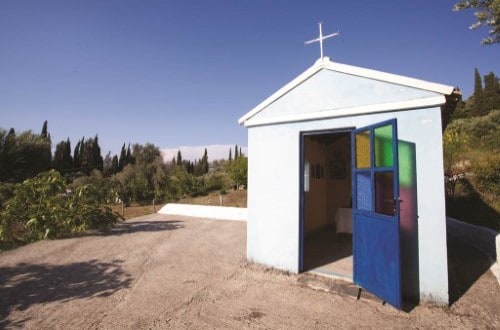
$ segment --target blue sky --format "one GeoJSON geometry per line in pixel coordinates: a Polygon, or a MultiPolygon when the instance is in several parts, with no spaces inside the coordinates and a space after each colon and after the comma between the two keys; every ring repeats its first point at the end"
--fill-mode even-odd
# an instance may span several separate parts
{"type": "Polygon", "coordinates": [[[53,144],[69,137],[73,147],[79,138],[99,135],[103,155],[109,150],[116,154],[124,142],[139,143],[151,142],[162,148],[230,144],[247,145],[247,133],[245,128],[238,126],[237,119],[315,62],[319,56],[318,44],[305,46],[304,41],[317,37],[319,20],[323,22],[324,34],[340,30],[340,37],[325,42],[325,55],[335,61],[460,87],[465,97],[470,96],[473,88],[473,71],[476,66],[483,76],[491,71],[500,74],[500,45],[482,46],[480,41],[487,31],[469,31],[468,26],[474,22],[473,11],[452,12],[454,1],[274,1],[270,0],[154,1],[126,1],[122,0],[98,1],[26,1],[2,0],[0,4],[0,128],[40,131],[44,120],[48,120],[53,144]]]}

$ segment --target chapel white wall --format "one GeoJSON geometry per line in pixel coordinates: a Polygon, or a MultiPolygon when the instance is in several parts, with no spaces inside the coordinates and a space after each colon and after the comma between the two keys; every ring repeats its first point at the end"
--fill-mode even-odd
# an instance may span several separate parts
{"type": "Polygon", "coordinates": [[[299,193],[300,132],[319,130],[365,126],[397,117],[399,139],[415,143],[417,176],[419,264],[420,299],[443,304],[448,304],[448,279],[445,211],[441,133],[441,117],[439,108],[423,109],[312,121],[253,127],[248,128],[248,142],[249,156],[247,246],[247,256],[249,260],[288,271],[299,272],[299,193]]]}

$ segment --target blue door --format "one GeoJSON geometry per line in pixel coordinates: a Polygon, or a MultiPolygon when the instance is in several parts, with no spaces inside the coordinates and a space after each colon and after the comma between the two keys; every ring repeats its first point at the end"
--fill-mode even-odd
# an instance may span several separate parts
{"type": "Polygon", "coordinates": [[[401,296],[400,244],[399,237],[400,210],[397,135],[397,121],[394,119],[366,127],[357,129],[352,132],[352,176],[353,198],[353,232],[354,282],[397,308],[401,308],[401,296]]]}

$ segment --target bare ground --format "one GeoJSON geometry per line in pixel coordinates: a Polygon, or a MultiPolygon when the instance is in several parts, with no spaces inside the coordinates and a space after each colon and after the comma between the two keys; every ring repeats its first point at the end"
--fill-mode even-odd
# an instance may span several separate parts
{"type": "MultiPolygon", "coordinates": [[[[360,300],[356,299],[357,288],[347,283],[306,275],[287,274],[245,262],[246,238],[246,224],[241,222],[204,220],[176,216],[150,215],[127,221],[106,234],[96,233],[77,238],[39,242],[0,254],[0,328],[35,328],[39,329],[94,328],[305,328],[359,327],[380,328],[384,327],[413,328],[500,328],[500,289],[497,281],[487,268],[475,277],[458,280],[453,305],[447,309],[423,304],[407,312],[399,311],[372,296],[363,294],[360,300]]],[[[462,274],[456,266],[451,273],[455,273],[462,274]]]]}

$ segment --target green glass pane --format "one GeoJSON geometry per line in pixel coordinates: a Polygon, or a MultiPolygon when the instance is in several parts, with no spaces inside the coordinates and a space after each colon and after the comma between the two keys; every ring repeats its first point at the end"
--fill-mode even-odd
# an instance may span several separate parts
{"type": "Polygon", "coordinates": [[[393,146],[392,125],[387,125],[374,129],[375,143],[375,167],[392,167],[394,158],[393,155],[393,146]]]}
{"type": "Polygon", "coordinates": [[[404,188],[415,187],[416,183],[416,175],[415,144],[403,141],[398,141],[398,155],[399,177],[399,181],[400,187],[404,188]]]}
{"type": "Polygon", "coordinates": [[[363,132],[356,133],[355,138],[355,148],[356,164],[356,168],[370,168],[370,131],[361,131],[363,132]]]}

